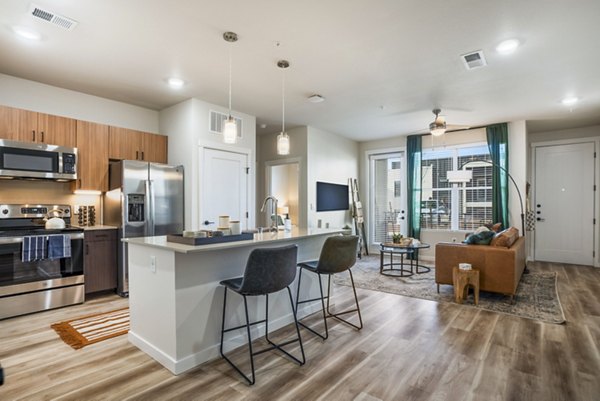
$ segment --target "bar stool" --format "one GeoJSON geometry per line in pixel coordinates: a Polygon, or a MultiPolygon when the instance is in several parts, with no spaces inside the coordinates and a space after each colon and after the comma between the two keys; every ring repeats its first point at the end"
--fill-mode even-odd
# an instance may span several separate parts
{"type": "Polygon", "coordinates": [[[304,262],[299,264],[300,269],[296,301],[296,314],[298,311],[298,305],[303,303],[314,302],[320,300],[322,305],[323,320],[325,328],[325,335],[321,334],[299,321],[299,324],[324,340],[328,338],[328,331],[327,318],[335,318],[359,330],[363,327],[362,319],[359,305],[352,274],[350,269],[356,262],[358,240],[358,236],[334,236],[326,239],[320,254],[319,261],[304,262]],[[329,310],[330,300],[331,275],[342,272],[347,270],[350,276],[356,304],[356,308],[337,313],[333,313],[329,310]],[[317,298],[300,301],[299,297],[301,280],[303,269],[317,274],[318,278],[321,297],[317,298]],[[339,316],[353,312],[357,312],[359,321],[359,326],[341,318],[339,316]],[[321,275],[327,275],[328,279],[327,296],[324,296],[321,275]],[[326,307],[324,299],[328,299],[326,307]]]}
{"type": "Polygon", "coordinates": [[[225,286],[223,306],[223,314],[220,349],[221,356],[252,385],[255,383],[255,377],[254,356],[271,350],[277,349],[302,366],[306,361],[291,292],[289,286],[294,280],[296,275],[297,245],[284,246],[286,247],[256,249],[251,252],[248,259],[243,277],[239,277],[221,281],[221,285],[225,286]],[[278,344],[271,341],[268,336],[268,324],[269,294],[277,292],[287,287],[288,294],[296,328],[297,338],[278,344]],[[251,379],[242,372],[223,352],[224,334],[231,331],[238,330],[246,327],[251,369],[251,379]],[[228,289],[242,295],[244,302],[246,324],[239,326],[225,329],[225,321],[227,294],[228,289]],[[248,311],[247,296],[266,295],[265,310],[265,319],[250,323],[248,311]],[[253,351],[250,327],[265,322],[266,339],[272,346],[255,352],[253,351]],[[282,347],[297,341],[299,342],[302,356],[301,360],[286,352],[282,347]]]}

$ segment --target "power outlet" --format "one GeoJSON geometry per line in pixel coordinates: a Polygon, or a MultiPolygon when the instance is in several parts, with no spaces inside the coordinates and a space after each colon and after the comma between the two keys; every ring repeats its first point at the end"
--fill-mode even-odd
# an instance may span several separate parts
{"type": "Polygon", "coordinates": [[[151,272],[156,273],[156,256],[152,255],[150,257],[150,266],[151,272]]]}
{"type": "Polygon", "coordinates": [[[73,214],[78,215],[79,213],[79,208],[80,206],[76,204],[75,206],[74,204],[73,211],[72,209],[73,214]]]}

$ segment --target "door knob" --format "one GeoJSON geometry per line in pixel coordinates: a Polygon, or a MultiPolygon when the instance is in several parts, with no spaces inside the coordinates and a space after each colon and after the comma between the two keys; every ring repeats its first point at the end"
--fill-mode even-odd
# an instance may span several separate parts
{"type": "Polygon", "coordinates": [[[543,218],[538,217],[536,220],[539,221],[545,221],[545,219],[543,218]]]}

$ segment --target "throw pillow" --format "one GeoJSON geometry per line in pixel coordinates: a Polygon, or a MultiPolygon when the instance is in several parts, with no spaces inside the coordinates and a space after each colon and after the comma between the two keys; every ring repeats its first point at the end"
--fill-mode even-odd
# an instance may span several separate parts
{"type": "Polygon", "coordinates": [[[499,223],[491,224],[486,224],[485,226],[492,231],[496,232],[497,233],[501,231],[502,227],[502,223],[498,222],[499,223]]]}
{"type": "Polygon", "coordinates": [[[504,247],[509,248],[516,242],[519,237],[519,231],[515,227],[511,227],[507,229],[496,234],[492,240],[490,244],[491,246],[504,247]]]}
{"type": "Polygon", "coordinates": [[[485,226],[481,226],[475,230],[474,234],[478,234],[482,232],[489,231],[491,230],[487,227],[485,226]]]}
{"type": "Polygon", "coordinates": [[[495,234],[493,231],[484,231],[477,234],[472,234],[467,237],[467,238],[462,242],[466,244],[481,245],[489,245],[493,238],[494,238],[495,234]]]}

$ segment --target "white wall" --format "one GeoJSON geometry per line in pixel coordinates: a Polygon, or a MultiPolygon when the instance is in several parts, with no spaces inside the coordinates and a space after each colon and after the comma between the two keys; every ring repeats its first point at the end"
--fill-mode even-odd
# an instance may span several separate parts
{"type": "Polygon", "coordinates": [[[358,143],[347,138],[308,126],[308,162],[307,175],[308,227],[317,227],[317,223],[320,219],[324,228],[328,222],[330,227],[337,228],[351,223],[352,219],[349,211],[316,212],[316,181],[347,185],[349,178],[358,178],[358,143]]]}
{"type": "Polygon", "coordinates": [[[185,228],[195,230],[201,228],[201,208],[202,190],[207,192],[208,188],[203,188],[200,180],[202,164],[202,149],[208,148],[248,154],[250,169],[249,178],[248,209],[250,211],[249,222],[250,227],[254,225],[256,216],[254,216],[256,192],[255,186],[256,178],[256,169],[254,163],[256,152],[256,120],[254,116],[232,111],[233,116],[242,119],[242,136],[235,145],[227,145],[222,142],[222,135],[209,133],[209,114],[211,110],[225,113],[229,113],[226,108],[197,99],[190,99],[160,111],[160,130],[169,136],[169,164],[183,164],[185,171],[185,207],[186,211],[185,228]]]}
{"type": "Polygon", "coordinates": [[[98,123],[150,132],[159,133],[159,124],[157,111],[136,106],[125,103],[48,85],[3,74],[0,74],[0,104],[8,106],[98,123]]]}
{"type": "MultiPolygon", "coordinates": [[[[509,139],[509,171],[518,187],[522,197],[523,210],[525,211],[528,154],[526,121],[522,120],[520,121],[510,122],[508,127],[509,139]]],[[[509,182],[509,219],[510,225],[519,229],[523,236],[521,220],[521,203],[517,192],[514,185],[509,182]]]]}

